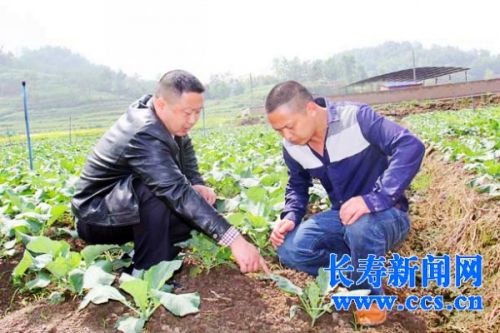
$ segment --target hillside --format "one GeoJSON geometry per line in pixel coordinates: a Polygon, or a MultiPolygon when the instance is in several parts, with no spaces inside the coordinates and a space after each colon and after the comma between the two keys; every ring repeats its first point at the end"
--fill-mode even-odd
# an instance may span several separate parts
{"type": "MultiPolygon", "coordinates": [[[[57,47],[44,47],[37,50],[26,50],[18,56],[3,52],[0,47],[0,136],[8,136],[25,133],[21,88],[21,81],[26,81],[28,85],[29,106],[32,131],[36,133],[50,131],[68,131],[71,116],[72,129],[107,128],[124,112],[129,104],[140,96],[153,90],[155,82],[128,76],[122,72],[116,72],[105,66],[93,64],[85,58],[66,49],[57,47]]],[[[208,128],[234,124],[241,111],[250,107],[261,106],[268,91],[276,83],[284,80],[293,79],[303,82],[315,93],[330,95],[343,91],[335,90],[346,84],[370,76],[411,66],[412,49],[416,52],[416,66],[470,66],[469,79],[478,80],[500,76],[500,57],[485,50],[464,51],[457,48],[436,46],[425,48],[420,44],[407,42],[387,42],[377,46],[351,50],[335,54],[325,59],[308,60],[279,58],[272,61],[273,75],[248,75],[236,77],[229,73],[213,75],[207,83],[205,124],[208,128]]],[[[449,79],[463,80],[463,73],[449,79]]],[[[200,120],[199,127],[204,124],[200,120]]]]}
{"type": "Polygon", "coordinates": [[[152,89],[154,82],[140,80],[126,75],[122,72],[115,72],[107,67],[93,64],[86,59],[66,49],[51,47],[46,47],[35,51],[25,51],[20,57],[15,57],[9,54],[0,53],[0,127],[1,135],[14,132],[18,133],[24,131],[24,119],[21,89],[21,82],[26,80],[28,91],[28,105],[30,113],[31,125],[33,132],[39,132],[51,130],[64,130],[68,128],[70,114],[72,119],[73,128],[92,128],[109,126],[110,122],[122,113],[131,100],[152,89]]]}

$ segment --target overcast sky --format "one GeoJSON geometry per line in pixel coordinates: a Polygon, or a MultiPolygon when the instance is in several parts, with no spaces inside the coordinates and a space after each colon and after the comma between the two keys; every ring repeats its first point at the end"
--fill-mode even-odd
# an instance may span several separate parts
{"type": "Polygon", "coordinates": [[[176,68],[187,69],[204,80],[214,73],[229,72],[239,75],[270,73],[272,59],[281,56],[307,59],[324,58],[341,51],[359,47],[374,46],[386,41],[417,41],[428,47],[434,44],[456,46],[466,50],[482,48],[500,54],[499,1],[491,0],[460,1],[434,0],[321,1],[317,0],[297,1],[275,1],[271,0],[233,1],[143,0],[139,1],[89,0],[82,1],[30,0],[0,0],[0,46],[9,51],[19,52],[24,48],[36,48],[46,45],[63,46],[81,54],[95,63],[101,64],[149,79],[156,79],[160,73],[176,68]]]}

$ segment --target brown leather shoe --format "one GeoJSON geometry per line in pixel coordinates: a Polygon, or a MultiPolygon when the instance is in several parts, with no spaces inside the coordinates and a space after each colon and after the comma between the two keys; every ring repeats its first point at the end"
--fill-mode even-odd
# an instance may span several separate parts
{"type": "Polygon", "coordinates": [[[367,326],[375,326],[384,323],[387,318],[387,311],[379,308],[377,304],[372,304],[368,310],[355,310],[354,313],[356,320],[357,324],[367,326]]]}

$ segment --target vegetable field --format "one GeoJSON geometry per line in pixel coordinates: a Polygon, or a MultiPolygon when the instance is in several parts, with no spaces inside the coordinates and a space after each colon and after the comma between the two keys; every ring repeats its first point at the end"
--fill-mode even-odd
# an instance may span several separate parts
{"type": "MultiPolygon", "coordinates": [[[[258,247],[270,265],[274,275],[240,274],[232,260],[229,249],[220,247],[204,235],[194,232],[192,239],[180,244],[184,251],[177,260],[159,263],[137,277],[127,274],[133,244],[86,246],[77,236],[68,205],[86,157],[98,137],[94,132],[80,133],[70,145],[67,136],[39,137],[34,142],[35,171],[29,171],[26,148],[22,142],[3,143],[0,166],[0,326],[11,332],[112,332],[118,330],[125,332],[196,332],[271,331],[286,332],[363,331],[348,312],[334,313],[326,297],[331,294],[323,273],[316,279],[280,266],[269,240],[269,234],[283,207],[287,173],[281,154],[281,139],[266,126],[227,128],[224,132],[193,133],[200,170],[206,181],[218,194],[217,209],[250,240],[258,247]]],[[[415,332],[452,330],[493,332],[499,325],[500,312],[497,297],[488,297],[500,291],[498,272],[500,252],[498,242],[500,223],[498,201],[500,194],[500,107],[486,109],[427,113],[404,118],[404,124],[411,127],[428,145],[428,151],[437,151],[426,160],[409,193],[415,225],[410,237],[403,248],[403,253],[423,256],[430,252],[450,251],[434,236],[462,219],[468,211],[463,210],[440,220],[445,226],[436,226],[433,208],[428,208],[428,198],[441,195],[446,189],[435,187],[441,183],[437,170],[454,178],[454,183],[471,198],[486,205],[474,212],[476,219],[484,213],[492,230],[478,242],[470,241],[464,250],[485,255],[484,277],[485,312],[463,317],[451,313],[437,314],[402,312],[390,314],[388,322],[370,332],[415,332]],[[419,229],[430,233],[428,240],[419,229]]],[[[328,208],[329,202],[325,191],[316,183],[311,190],[310,214],[328,208]]],[[[388,294],[397,294],[402,297],[411,292],[406,290],[387,290],[388,294]]]]}
{"type": "Polygon", "coordinates": [[[495,197],[500,197],[500,107],[475,111],[471,110],[460,112],[440,112],[408,117],[406,119],[425,141],[443,153],[446,160],[463,162],[465,169],[473,171],[478,176],[471,180],[470,185],[475,187],[480,191],[495,197]]]}

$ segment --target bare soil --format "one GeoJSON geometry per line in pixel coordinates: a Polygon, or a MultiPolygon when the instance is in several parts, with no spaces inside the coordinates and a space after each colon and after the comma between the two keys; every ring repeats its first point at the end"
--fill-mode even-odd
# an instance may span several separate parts
{"type": "MultiPolygon", "coordinates": [[[[294,319],[289,319],[290,306],[298,303],[294,297],[283,293],[267,280],[261,280],[257,274],[243,275],[233,268],[221,267],[213,270],[208,274],[202,274],[194,278],[189,276],[189,264],[185,266],[174,278],[182,287],[175,292],[199,292],[201,297],[200,313],[182,318],[177,318],[161,307],[155,313],[147,324],[147,332],[354,332],[350,312],[327,314],[318,320],[313,328],[310,327],[310,319],[303,313],[299,313],[294,319]]],[[[10,332],[115,332],[114,324],[118,318],[130,311],[120,303],[114,302],[98,306],[91,304],[83,311],[77,312],[80,299],[71,299],[55,306],[42,300],[8,309],[7,314],[0,320],[0,326],[10,332]]],[[[390,314],[385,324],[368,332],[426,332],[426,325],[424,320],[408,312],[395,312],[390,314]]],[[[275,273],[285,276],[301,285],[309,278],[306,274],[280,268],[275,264],[275,273]]],[[[12,265],[1,268],[6,270],[1,282],[3,295],[8,299],[12,294],[8,279],[12,265]]],[[[8,308],[2,302],[2,310],[8,308]]]]}

